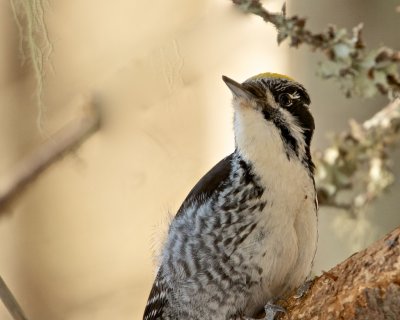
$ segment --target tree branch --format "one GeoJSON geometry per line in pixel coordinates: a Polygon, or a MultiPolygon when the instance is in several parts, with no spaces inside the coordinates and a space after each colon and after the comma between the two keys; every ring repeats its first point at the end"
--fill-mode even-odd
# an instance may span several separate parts
{"type": "Polygon", "coordinates": [[[0,180],[0,210],[4,208],[8,202],[16,196],[20,192],[42,172],[48,167],[68,152],[76,148],[89,136],[99,128],[100,122],[100,113],[96,104],[92,101],[87,100],[83,100],[79,102],[84,112],[82,116],[68,124],[53,136],[46,142],[36,150],[30,156],[18,163],[16,167],[0,180]]]}
{"type": "Polygon", "coordinates": [[[17,301],[10,290],[7,286],[3,279],[0,276],[0,298],[6,307],[9,312],[12,316],[14,320],[27,320],[27,319],[22,309],[19,305],[17,301]]]}
{"type": "Polygon", "coordinates": [[[389,151],[398,143],[400,136],[400,99],[396,99],[372,117],[361,125],[353,120],[350,123],[350,130],[337,135],[332,146],[323,152],[315,153],[314,158],[317,167],[316,180],[319,204],[357,211],[363,208],[369,202],[379,197],[394,180],[390,165],[389,151]],[[340,199],[344,193],[351,193],[352,199],[349,203],[341,203],[340,199]]]}
{"type": "Polygon", "coordinates": [[[329,26],[327,30],[319,33],[314,33],[306,28],[306,19],[295,16],[286,17],[286,9],[284,5],[281,13],[272,13],[263,7],[260,0],[232,0],[242,11],[260,16],[266,23],[271,23],[278,29],[278,45],[286,39],[290,39],[290,46],[297,47],[302,44],[309,46],[314,51],[320,51],[326,55],[327,60],[320,65],[320,75],[325,78],[333,78],[338,80],[346,95],[350,96],[354,94],[366,97],[372,96],[378,92],[392,96],[398,96],[400,92],[400,79],[399,74],[400,52],[386,47],[367,51],[362,36],[362,24],[355,27],[350,37],[345,29],[337,29],[333,26],[329,26]]]}
{"type": "MultiPolygon", "coordinates": [[[[370,202],[379,197],[394,180],[390,165],[389,150],[399,141],[400,119],[400,100],[397,99],[378,113],[372,118],[361,125],[354,121],[350,121],[350,130],[336,136],[332,147],[322,152],[318,152],[313,156],[317,166],[316,178],[319,204],[347,211],[354,216],[370,202]],[[354,200],[346,201],[341,200],[345,196],[354,200]]],[[[268,23],[272,23],[278,30],[278,44],[286,39],[290,39],[290,46],[297,47],[302,44],[309,46],[314,51],[324,52],[327,60],[320,65],[320,74],[326,78],[335,78],[341,85],[347,96],[355,94],[367,97],[379,92],[395,97],[400,95],[399,67],[400,63],[400,52],[385,47],[367,51],[362,36],[362,25],[355,27],[352,36],[348,36],[347,31],[330,25],[326,31],[319,33],[314,33],[306,28],[306,19],[295,16],[286,17],[286,9],[284,5],[281,13],[272,13],[263,7],[260,0],[232,0],[242,11],[260,16],[268,23]]]]}
{"type": "Polygon", "coordinates": [[[280,316],[280,320],[299,319],[333,319],[360,320],[400,319],[400,228],[398,228],[364,250],[353,255],[329,271],[316,278],[304,298],[297,299],[293,296],[282,304],[288,311],[287,315],[280,316]]]}

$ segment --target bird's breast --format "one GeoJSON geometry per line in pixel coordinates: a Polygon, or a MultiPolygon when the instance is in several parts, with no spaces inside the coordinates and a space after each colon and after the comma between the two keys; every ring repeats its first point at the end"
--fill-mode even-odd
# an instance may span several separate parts
{"type": "Polygon", "coordinates": [[[275,172],[266,170],[260,179],[265,190],[260,201],[267,203],[258,216],[259,222],[254,233],[254,238],[249,240],[257,249],[257,253],[252,256],[253,261],[262,271],[259,276],[259,286],[254,287],[255,292],[251,296],[253,297],[248,306],[250,313],[260,307],[269,299],[285,294],[303,283],[310,272],[316,249],[317,239],[317,216],[315,198],[316,197],[314,183],[302,166],[290,165],[283,163],[282,168],[275,172]]]}

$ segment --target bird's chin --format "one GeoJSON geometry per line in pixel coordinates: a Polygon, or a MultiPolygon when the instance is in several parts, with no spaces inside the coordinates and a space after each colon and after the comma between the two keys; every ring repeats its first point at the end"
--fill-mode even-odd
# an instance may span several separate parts
{"type": "Polygon", "coordinates": [[[235,111],[250,110],[252,109],[256,111],[257,105],[255,102],[248,99],[238,98],[236,98],[233,104],[235,111]]]}
{"type": "Polygon", "coordinates": [[[235,98],[233,102],[233,105],[236,110],[240,110],[240,109],[249,107],[249,101],[247,99],[239,98],[235,98]]]}

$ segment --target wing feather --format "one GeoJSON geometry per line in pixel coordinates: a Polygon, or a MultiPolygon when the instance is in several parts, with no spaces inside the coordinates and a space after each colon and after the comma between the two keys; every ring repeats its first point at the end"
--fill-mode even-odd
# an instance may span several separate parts
{"type": "MultiPolygon", "coordinates": [[[[229,177],[232,167],[233,154],[231,154],[218,163],[208,172],[202,177],[189,193],[179,209],[176,215],[177,216],[183,213],[187,207],[189,207],[193,202],[210,197],[216,192],[221,189],[229,177]]],[[[168,284],[162,277],[162,265],[153,284],[143,316],[143,320],[158,320],[163,318],[163,315],[168,304],[168,298],[170,291],[168,284]]]]}
{"type": "Polygon", "coordinates": [[[177,216],[181,214],[188,207],[195,201],[202,199],[206,199],[212,196],[212,194],[221,189],[228,178],[232,169],[232,165],[233,153],[223,159],[219,162],[199,180],[197,184],[193,188],[188,195],[177,212],[177,216]]]}
{"type": "Polygon", "coordinates": [[[143,316],[143,320],[151,320],[162,319],[165,306],[168,302],[168,297],[169,289],[166,283],[161,277],[162,273],[160,269],[155,280],[149,296],[143,316]]]}

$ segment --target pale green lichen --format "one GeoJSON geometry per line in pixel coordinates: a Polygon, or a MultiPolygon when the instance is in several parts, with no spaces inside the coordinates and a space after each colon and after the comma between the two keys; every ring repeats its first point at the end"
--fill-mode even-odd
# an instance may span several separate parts
{"type": "Polygon", "coordinates": [[[349,219],[359,218],[368,204],[382,195],[395,180],[391,168],[390,150],[400,141],[400,99],[394,99],[400,97],[400,52],[389,48],[383,47],[368,50],[362,38],[362,23],[355,27],[350,34],[347,30],[330,25],[323,31],[315,33],[308,29],[306,25],[307,20],[296,15],[288,17],[284,6],[282,13],[271,12],[264,8],[260,0],[232,0],[241,10],[261,17],[265,22],[273,24],[277,28],[278,44],[288,39],[291,48],[306,44],[313,52],[318,51],[325,55],[325,59],[320,63],[318,72],[321,77],[335,80],[348,97],[355,95],[366,97],[371,97],[379,93],[387,95],[393,102],[379,112],[372,118],[361,125],[352,120],[349,131],[336,135],[331,147],[324,151],[315,153],[314,157],[317,169],[315,175],[319,204],[344,210],[348,215],[349,219]]]}
{"type": "Polygon", "coordinates": [[[316,153],[314,157],[317,169],[315,176],[320,204],[345,209],[354,217],[360,212],[372,201],[380,197],[394,181],[394,177],[391,167],[390,151],[398,143],[400,136],[400,99],[396,99],[370,119],[361,124],[351,120],[349,131],[336,135],[331,147],[322,152],[316,153]],[[342,200],[348,198],[347,202],[342,200]]]}
{"type": "Polygon", "coordinates": [[[362,37],[362,23],[354,28],[351,35],[346,29],[330,26],[322,32],[315,33],[306,28],[306,20],[296,15],[287,18],[284,8],[283,13],[273,13],[264,8],[260,0],[232,0],[241,10],[260,16],[267,22],[272,24],[277,28],[279,44],[288,38],[290,46],[297,47],[303,44],[308,46],[314,51],[319,51],[325,54],[327,59],[320,66],[319,74],[325,78],[335,79],[348,97],[355,95],[366,97],[370,97],[378,93],[386,94],[391,98],[400,96],[400,76],[399,72],[400,58],[400,52],[384,47],[368,51],[362,37]]]}
{"type": "Polygon", "coordinates": [[[29,62],[33,70],[36,83],[36,90],[35,94],[38,111],[37,120],[37,128],[43,133],[44,104],[43,101],[43,94],[46,72],[46,68],[50,63],[50,57],[53,48],[49,36],[45,20],[45,9],[48,5],[47,0],[10,0],[12,11],[18,28],[20,40],[20,56],[22,64],[29,62]]]}

